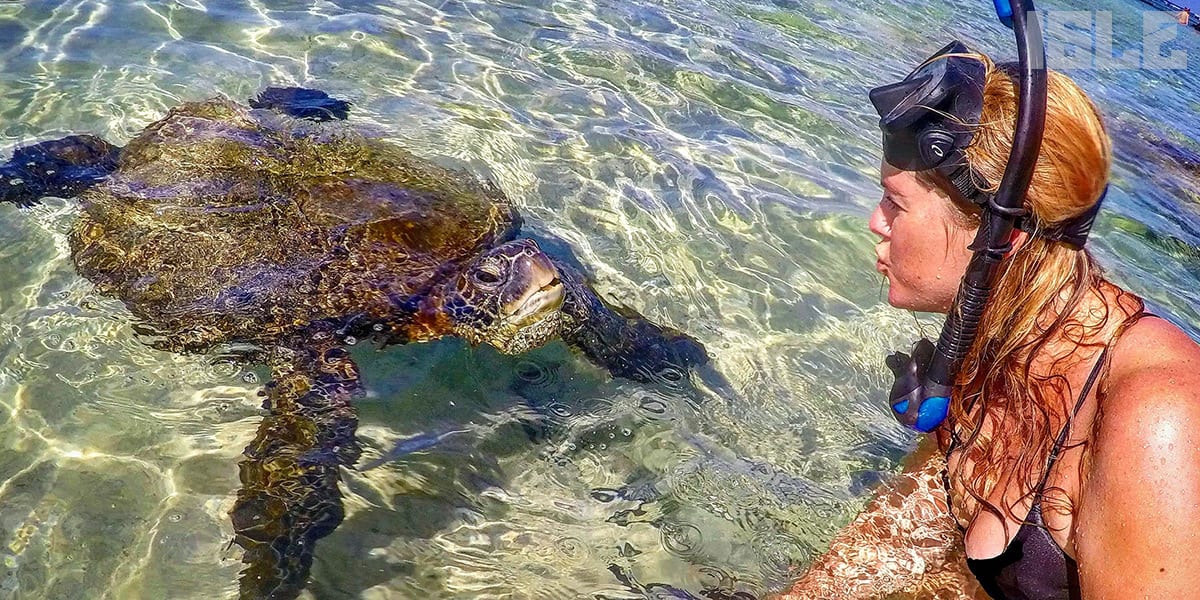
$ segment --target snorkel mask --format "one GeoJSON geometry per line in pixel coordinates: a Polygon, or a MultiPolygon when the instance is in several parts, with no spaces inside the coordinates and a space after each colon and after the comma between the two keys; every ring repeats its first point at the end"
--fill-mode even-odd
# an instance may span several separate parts
{"type": "Polygon", "coordinates": [[[964,153],[973,136],[973,126],[979,122],[983,104],[984,64],[972,57],[960,56],[969,52],[961,42],[952,42],[927,60],[902,81],[870,90],[869,98],[880,115],[885,161],[904,171],[936,171],[963,198],[981,207],[981,224],[970,249],[974,252],[936,346],[927,339],[919,340],[911,354],[895,352],[886,359],[895,377],[888,402],[900,423],[925,433],[933,430],[946,419],[955,374],[973,343],[1001,261],[1012,250],[1011,235],[1014,227],[1082,248],[1101,202],[1086,213],[1055,228],[1036,227],[1023,207],[1040,146],[1045,122],[1047,78],[1044,47],[1032,0],[994,0],[999,18],[1015,32],[1018,49],[1019,101],[1015,134],[1005,173],[994,195],[985,179],[971,168],[964,153]]]}
{"type": "Polygon", "coordinates": [[[973,137],[972,124],[978,123],[982,111],[985,68],[981,61],[965,56],[969,51],[963,43],[954,40],[925,61],[902,81],[870,90],[868,97],[880,115],[885,161],[899,169],[909,171],[923,171],[947,166],[956,168],[967,165],[963,153],[973,137]]]}

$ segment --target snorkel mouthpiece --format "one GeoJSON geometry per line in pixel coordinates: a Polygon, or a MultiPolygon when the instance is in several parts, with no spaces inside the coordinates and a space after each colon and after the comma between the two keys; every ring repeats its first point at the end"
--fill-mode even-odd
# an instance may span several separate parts
{"type": "Polygon", "coordinates": [[[890,403],[895,417],[903,424],[924,433],[930,432],[944,421],[948,413],[950,390],[947,386],[926,384],[926,375],[935,350],[934,345],[927,339],[922,338],[915,346],[911,356],[902,352],[895,352],[887,357],[886,364],[893,371],[894,380],[890,395],[890,403]]]}

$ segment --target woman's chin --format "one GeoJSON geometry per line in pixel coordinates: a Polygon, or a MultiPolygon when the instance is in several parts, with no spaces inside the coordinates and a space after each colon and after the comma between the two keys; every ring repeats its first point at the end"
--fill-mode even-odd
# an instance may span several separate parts
{"type": "Polygon", "coordinates": [[[919,312],[938,313],[945,314],[949,312],[949,307],[943,302],[932,302],[927,299],[915,294],[910,294],[894,285],[889,285],[887,300],[890,306],[898,309],[919,312]]]}
{"type": "Polygon", "coordinates": [[[888,304],[893,307],[904,310],[914,310],[910,305],[910,300],[900,289],[899,291],[895,285],[889,285],[888,289],[887,300],[888,304]]]}

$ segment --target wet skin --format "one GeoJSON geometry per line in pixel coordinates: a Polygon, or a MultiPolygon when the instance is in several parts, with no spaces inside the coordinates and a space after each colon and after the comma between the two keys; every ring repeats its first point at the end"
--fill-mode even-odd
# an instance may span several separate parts
{"type": "Polygon", "coordinates": [[[893,307],[924,312],[948,313],[962,277],[972,254],[967,248],[974,236],[976,229],[965,227],[952,212],[956,210],[949,199],[921,183],[914,173],[899,170],[884,162],[881,167],[881,184],[884,189],[883,197],[870,217],[869,230],[881,238],[876,247],[876,268],[889,281],[888,301],[893,307]]]}

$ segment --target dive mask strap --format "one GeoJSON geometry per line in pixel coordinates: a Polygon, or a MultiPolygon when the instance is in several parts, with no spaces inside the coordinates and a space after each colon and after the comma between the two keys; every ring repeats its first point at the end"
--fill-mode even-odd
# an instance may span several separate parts
{"type": "Polygon", "coordinates": [[[984,191],[988,186],[987,179],[972,168],[961,151],[956,151],[954,155],[950,156],[946,163],[935,168],[945,179],[942,185],[948,185],[964,199],[980,208],[989,207],[994,212],[1006,214],[1015,217],[1014,227],[1029,234],[1053,241],[1062,242],[1077,250],[1084,247],[1110,187],[1106,185],[1099,199],[1085,212],[1073,218],[1051,227],[1039,227],[1026,208],[1007,208],[996,205],[994,194],[984,191]]]}
{"type": "Polygon", "coordinates": [[[973,204],[982,207],[990,204],[994,195],[983,190],[988,185],[986,178],[980,174],[971,166],[962,152],[958,151],[954,161],[949,165],[944,165],[937,167],[937,171],[946,178],[948,184],[965,199],[973,204]]]}
{"type": "Polygon", "coordinates": [[[1028,218],[1019,219],[1014,226],[1032,235],[1036,235],[1049,240],[1062,242],[1077,250],[1084,248],[1092,228],[1097,218],[1110,187],[1106,185],[1099,199],[1086,212],[1053,227],[1038,228],[1032,220],[1028,218]]]}

